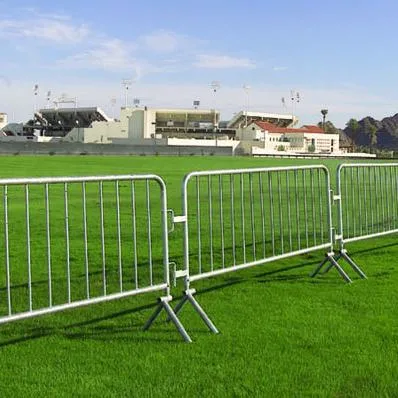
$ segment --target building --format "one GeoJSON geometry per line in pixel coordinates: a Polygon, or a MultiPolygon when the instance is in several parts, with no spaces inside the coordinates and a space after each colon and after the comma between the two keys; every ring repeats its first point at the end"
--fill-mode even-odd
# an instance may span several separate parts
{"type": "Polygon", "coordinates": [[[0,129],[1,129],[7,125],[8,124],[8,120],[7,115],[6,113],[0,113],[0,129]]]}
{"type": "Polygon", "coordinates": [[[144,107],[142,108],[121,108],[120,120],[116,121],[94,121],[88,126],[83,127],[79,126],[74,128],[65,136],[64,141],[78,141],[88,143],[119,143],[119,144],[136,143],[145,140],[177,138],[186,139],[214,139],[222,137],[230,138],[234,138],[235,134],[235,130],[227,127],[223,128],[219,127],[220,115],[219,111],[213,110],[191,109],[161,109],[144,107]]]}
{"type": "Polygon", "coordinates": [[[304,126],[300,128],[282,127],[266,121],[258,121],[256,120],[244,127],[237,130],[236,137],[239,140],[253,143],[253,145],[261,148],[265,151],[276,151],[280,152],[284,151],[302,153],[314,152],[317,153],[339,153],[339,134],[327,134],[322,129],[317,126],[304,126]]]}
{"type": "Polygon", "coordinates": [[[292,127],[298,123],[298,118],[292,115],[286,114],[278,114],[259,112],[243,111],[238,112],[234,116],[229,122],[227,126],[232,129],[240,129],[244,128],[253,122],[258,121],[271,123],[276,126],[283,127],[292,127]]]}

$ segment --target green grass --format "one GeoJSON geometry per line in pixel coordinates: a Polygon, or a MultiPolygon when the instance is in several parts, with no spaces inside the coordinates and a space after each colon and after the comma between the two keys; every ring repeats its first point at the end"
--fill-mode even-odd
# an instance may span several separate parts
{"type": "MultiPolygon", "coordinates": [[[[194,340],[194,344],[184,344],[171,325],[158,321],[149,332],[142,332],[141,327],[154,309],[156,294],[145,295],[0,326],[0,397],[61,396],[140,396],[273,396],[277,397],[294,396],[359,397],[398,396],[398,382],[396,376],[398,369],[398,275],[396,261],[398,250],[393,236],[349,245],[350,252],[370,278],[366,282],[356,279],[353,285],[345,285],[335,271],[316,279],[310,279],[307,275],[322,258],[323,253],[314,253],[268,264],[230,275],[195,283],[198,299],[222,333],[216,336],[210,334],[189,306],[182,311],[181,320],[194,340]]],[[[2,177],[157,173],[165,179],[168,189],[169,208],[175,209],[178,216],[181,209],[181,182],[184,174],[193,170],[320,164],[320,160],[302,160],[200,157],[14,157],[0,157],[2,177]]],[[[171,260],[176,260],[181,269],[181,235],[178,231],[170,237],[171,260]]],[[[323,161],[333,173],[339,161],[323,161]]],[[[173,291],[178,297],[181,287],[173,291]]],[[[80,262],[77,252],[76,264],[80,262]]]]}

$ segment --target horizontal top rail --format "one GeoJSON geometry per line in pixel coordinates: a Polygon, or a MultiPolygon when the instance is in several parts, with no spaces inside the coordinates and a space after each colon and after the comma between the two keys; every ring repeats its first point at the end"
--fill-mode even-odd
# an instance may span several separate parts
{"type": "Polygon", "coordinates": [[[157,175],[151,174],[145,175],[116,175],[96,176],[74,177],[49,177],[27,178],[6,178],[0,179],[0,186],[5,185],[13,185],[36,184],[48,184],[67,183],[90,182],[122,181],[135,180],[149,180],[147,179],[155,180],[163,186],[165,185],[163,179],[157,175]]]}
{"type": "Polygon", "coordinates": [[[183,186],[191,178],[197,176],[206,176],[239,174],[244,173],[246,174],[251,173],[267,172],[278,171],[288,171],[303,170],[318,169],[322,169],[328,173],[329,169],[324,165],[306,165],[304,166],[297,166],[275,167],[256,168],[234,169],[213,170],[203,171],[197,171],[191,172],[184,177],[183,186]]]}
{"type": "Polygon", "coordinates": [[[398,167],[398,163],[390,162],[392,163],[354,163],[340,164],[338,167],[338,171],[339,171],[344,168],[367,167],[398,167]]]}

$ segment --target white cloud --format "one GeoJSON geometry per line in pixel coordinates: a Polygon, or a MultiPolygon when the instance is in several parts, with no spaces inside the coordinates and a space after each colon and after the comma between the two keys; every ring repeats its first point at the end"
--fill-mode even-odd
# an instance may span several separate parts
{"type": "Polygon", "coordinates": [[[236,58],[231,56],[225,55],[215,55],[201,54],[197,56],[197,61],[193,65],[198,68],[219,69],[241,68],[248,69],[253,69],[256,67],[255,63],[251,60],[247,58],[236,58]]]}
{"type": "Polygon", "coordinates": [[[157,53],[170,53],[175,52],[184,48],[192,40],[188,38],[170,31],[159,30],[146,35],[139,38],[138,42],[142,44],[144,50],[148,50],[157,53]]]}
{"type": "Polygon", "coordinates": [[[74,25],[65,21],[50,19],[52,18],[42,18],[40,19],[28,19],[24,20],[10,19],[6,19],[0,20],[0,34],[4,37],[17,37],[39,39],[51,42],[62,43],[78,43],[88,36],[89,30],[87,26],[83,25],[74,25]]]}
{"type": "Polygon", "coordinates": [[[276,72],[284,71],[288,70],[288,67],[286,66],[277,66],[273,67],[273,70],[276,72]]]}

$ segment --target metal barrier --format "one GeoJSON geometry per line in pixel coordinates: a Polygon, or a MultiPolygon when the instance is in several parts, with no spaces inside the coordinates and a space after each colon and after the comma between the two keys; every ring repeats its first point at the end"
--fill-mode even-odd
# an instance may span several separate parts
{"type": "MultiPolygon", "coordinates": [[[[377,163],[365,164],[341,164],[337,170],[337,194],[333,197],[338,204],[338,230],[336,236],[336,242],[340,250],[335,260],[344,259],[364,280],[367,276],[348,254],[345,248],[347,243],[392,234],[398,232],[398,163],[377,163]]],[[[325,273],[331,268],[327,266],[325,273]]]]}
{"type": "MultiPolygon", "coordinates": [[[[155,175],[127,175],[122,176],[59,178],[0,179],[0,184],[3,188],[3,204],[0,208],[0,216],[4,221],[0,227],[0,232],[4,237],[4,244],[0,248],[0,253],[6,261],[0,272],[0,324],[64,310],[150,292],[164,291],[154,314],[158,314],[164,309],[186,341],[191,341],[184,328],[169,305],[172,298],[170,294],[166,187],[162,179],[155,175]],[[158,186],[160,193],[156,200],[152,200],[154,184],[158,186]]],[[[153,320],[153,315],[144,328],[148,329],[153,320]]]]}
{"type": "Polygon", "coordinates": [[[323,249],[328,250],[322,265],[330,262],[346,280],[350,280],[348,276],[334,259],[329,170],[324,165],[316,166],[286,167],[195,172],[188,174],[183,180],[183,215],[173,219],[184,224],[184,269],[175,272],[175,278],[185,278],[185,291],[182,299],[174,309],[177,315],[186,302],[190,302],[213,333],[219,332],[193,296],[196,291],[191,288],[191,283],[198,280],[240,270],[273,261],[323,249]]]}

